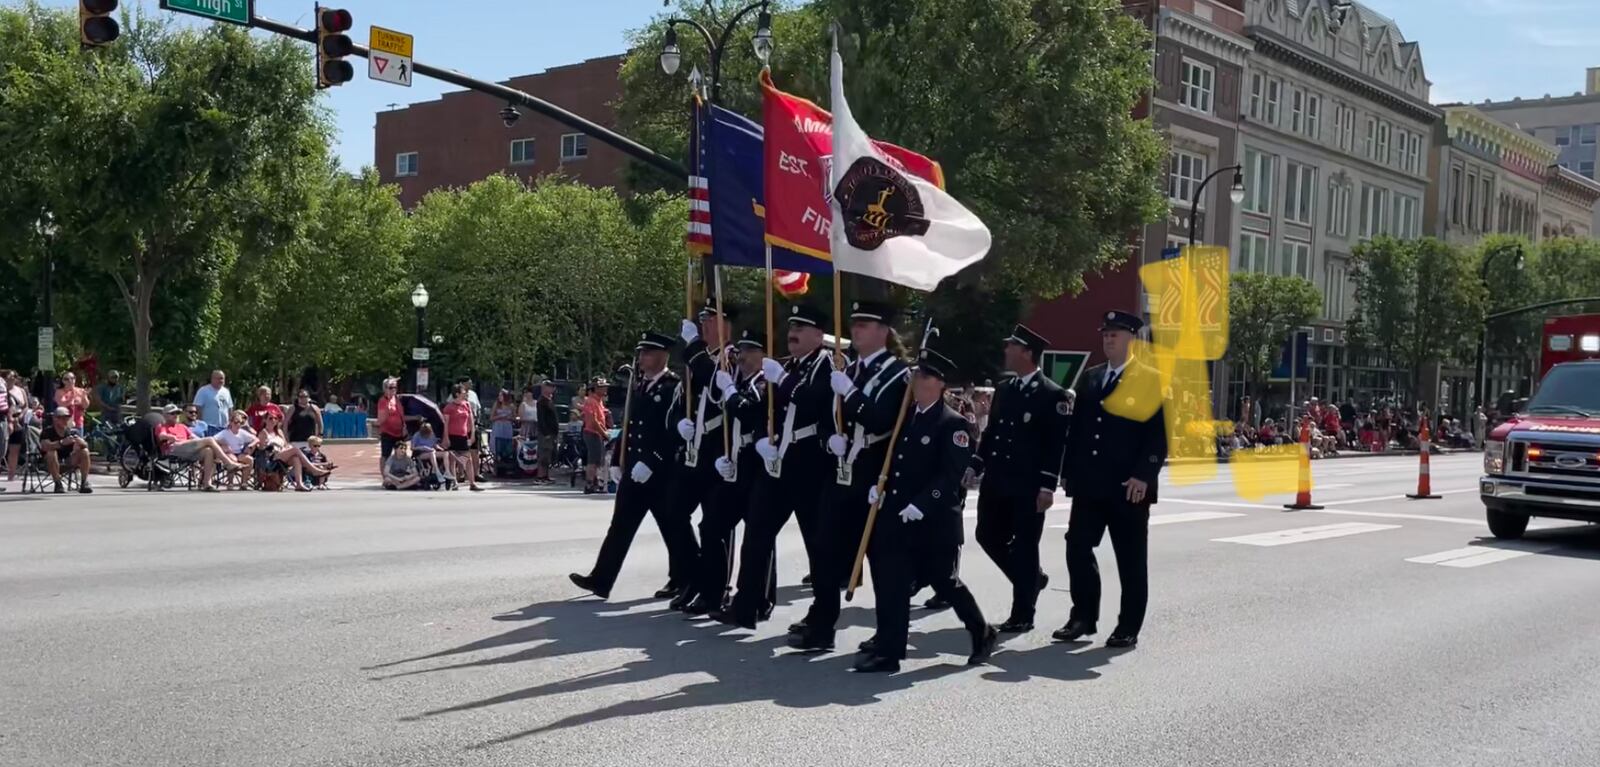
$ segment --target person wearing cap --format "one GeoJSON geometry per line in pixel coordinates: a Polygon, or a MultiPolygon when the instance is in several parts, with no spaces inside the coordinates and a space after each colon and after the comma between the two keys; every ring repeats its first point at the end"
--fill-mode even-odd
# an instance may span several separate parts
{"type": "Polygon", "coordinates": [[[551,472],[552,463],[557,450],[557,442],[560,431],[559,417],[554,404],[556,386],[553,381],[546,379],[541,382],[539,395],[534,407],[536,418],[536,427],[539,473],[535,483],[547,485],[553,483],[551,472]]]}
{"type": "Polygon", "coordinates": [[[797,650],[818,651],[832,648],[840,608],[840,590],[848,585],[868,515],[867,490],[876,484],[908,383],[908,366],[891,347],[902,347],[892,327],[897,314],[891,304],[875,301],[857,301],[850,306],[851,346],[859,356],[843,370],[831,373],[829,386],[835,396],[843,429],[829,436],[825,444],[834,461],[834,476],[818,512],[819,545],[824,566],[812,570],[814,600],[806,618],[790,627],[789,645],[797,650]]]}
{"type": "Polygon", "coordinates": [[[192,431],[177,419],[182,410],[176,405],[169,403],[162,408],[163,423],[155,428],[155,438],[161,454],[185,461],[198,462],[201,466],[200,490],[213,493],[216,489],[212,482],[215,469],[218,464],[234,469],[242,468],[242,463],[234,459],[221,444],[211,437],[195,437],[192,431]]]}
{"type": "MultiPolygon", "coordinates": [[[[766,355],[766,335],[746,329],[734,345],[737,350],[737,369],[733,372],[718,370],[712,381],[720,393],[726,427],[730,434],[729,455],[717,457],[713,465],[719,477],[716,501],[703,512],[699,527],[700,541],[700,559],[696,573],[695,598],[682,609],[693,618],[727,608],[726,599],[732,574],[737,525],[748,518],[751,496],[758,477],[764,475],[762,460],[753,447],[756,441],[766,438],[766,383],[762,368],[766,355]]],[[[768,615],[776,601],[776,563],[769,565],[766,599],[759,612],[768,615]]]]}
{"type": "Polygon", "coordinates": [[[593,568],[588,574],[572,573],[569,577],[575,585],[604,599],[608,598],[633,540],[646,514],[653,515],[669,552],[669,580],[667,586],[655,593],[656,598],[673,598],[690,579],[698,556],[690,518],[673,514],[672,495],[673,469],[682,441],[674,427],[682,410],[681,378],[666,367],[674,338],[646,331],[637,345],[638,363],[623,434],[612,454],[611,478],[618,486],[612,519],[593,568]]]}
{"type": "Polygon", "coordinates": [[[712,618],[729,625],[753,629],[766,612],[765,605],[769,593],[768,579],[779,534],[792,515],[798,519],[811,573],[819,573],[821,566],[817,517],[825,483],[822,477],[833,469],[824,443],[832,428],[832,358],[823,344],[824,313],[812,306],[793,305],[788,318],[787,349],[791,357],[784,365],[769,357],[762,361],[763,375],[772,385],[775,416],[772,433],[754,445],[763,469],[753,490],[736,591],[729,609],[712,612],[712,618]]]}
{"type": "Polygon", "coordinates": [[[1064,389],[1039,369],[1039,362],[1049,342],[1031,329],[1019,323],[1003,342],[1004,368],[1011,375],[996,388],[988,420],[972,464],[973,474],[981,474],[975,537],[989,558],[1001,569],[1012,585],[1011,613],[999,629],[1003,633],[1023,633],[1033,629],[1038,596],[1050,580],[1040,567],[1039,551],[1046,513],[1053,504],[1060,473],[1070,409],[1064,389]]]}
{"type": "Polygon", "coordinates": [[[582,434],[585,450],[585,467],[586,483],[585,494],[604,493],[605,485],[598,472],[605,462],[605,448],[611,426],[611,417],[607,402],[609,391],[609,381],[603,377],[597,377],[588,384],[586,397],[581,406],[582,434]]]}
{"type": "MultiPolygon", "coordinates": [[[[716,467],[717,460],[724,456],[723,431],[727,418],[722,390],[715,384],[716,374],[731,366],[736,351],[730,342],[731,321],[736,318],[736,311],[729,306],[719,310],[715,296],[708,296],[698,315],[698,322],[686,318],[682,323],[680,336],[684,342],[682,358],[689,377],[685,384],[691,404],[691,415],[677,420],[677,431],[683,442],[682,460],[673,468],[677,475],[674,487],[673,515],[691,520],[696,508],[702,509],[702,523],[713,515],[723,481],[716,467]]],[[[683,611],[695,600],[697,577],[687,582],[668,585],[678,590],[668,608],[683,611]]]]}
{"type": "Polygon", "coordinates": [[[88,447],[79,430],[72,426],[72,410],[64,406],[58,406],[52,413],[52,418],[40,431],[40,450],[43,455],[48,473],[55,483],[54,493],[60,494],[65,492],[62,476],[62,465],[78,470],[80,478],[78,492],[85,494],[91,493],[90,480],[90,457],[88,447]]]}
{"type": "MultiPolygon", "coordinates": [[[[963,542],[964,476],[972,459],[972,441],[967,420],[948,406],[943,396],[947,380],[957,372],[954,363],[933,349],[923,349],[918,358],[912,385],[913,402],[908,405],[898,440],[893,445],[893,468],[885,483],[870,545],[876,599],[877,632],[853,667],[859,673],[897,672],[906,654],[910,600],[915,584],[927,585],[952,606],[973,640],[969,665],[982,664],[991,656],[999,636],[953,568],[963,542]]],[[[877,485],[869,483],[866,498],[869,504],[880,503],[877,485]]]]}
{"type": "Polygon", "coordinates": [[[1159,372],[1131,355],[1131,343],[1144,324],[1138,316],[1115,310],[1106,314],[1102,328],[1102,345],[1107,361],[1084,372],[1067,442],[1064,487],[1073,504],[1066,539],[1066,558],[1071,585],[1072,609],[1068,622],[1052,636],[1059,641],[1073,641],[1096,633],[1101,592],[1100,578],[1094,549],[1109,530],[1121,585],[1121,608],[1117,624],[1105,644],[1114,648],[1134,648],[1144,619],[1148,590],[1147,556],[1150,507],[1157,501],[1157,479],[1168,453],[1159,372]]]}

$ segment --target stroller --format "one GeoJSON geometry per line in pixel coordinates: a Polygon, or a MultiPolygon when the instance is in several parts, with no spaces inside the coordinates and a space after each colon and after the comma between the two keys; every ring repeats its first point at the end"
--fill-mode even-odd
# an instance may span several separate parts
{"type": "MultiPolygon", "coordinates": [[[[435,435],[443,435],[445,427],[442,411],[433,401],[423,395],[402,393],[399,397],[403,416],[406,422],[408,440],[419,431],[423,423],[430,424],[435,435]]],[[[417,488],[428,490],[444,489],[449,490],[456,488],[456,481],[453,475],[447,471],[435,473],[430,461],[414,453],[413,458],[415,470],[422,479],[417,488]]],[[[441,455],[441,460],[448,461],[441,455]]]]}
{"type": "Polygon", "coordinates": [[[179,480],[191,481],[192,465],[173,462],[161,457],[154,429],[163,422],[163,416],[156,412],[146,413],[143,418],[129,421],[123,433],[123,447],[117,458],[119,487],[127,488],[135,478],[146,481],[148,490],[162,490],[174,487],[179,480]]]}

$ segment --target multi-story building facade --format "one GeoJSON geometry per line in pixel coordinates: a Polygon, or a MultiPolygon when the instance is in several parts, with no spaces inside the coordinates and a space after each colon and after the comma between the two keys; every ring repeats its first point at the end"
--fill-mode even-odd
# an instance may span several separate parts
{"type": "MultiPolygon", "coordinates": [[[[1248,0],[1245,31],[1254,48],[1246,66],[1240,136],[1246,194],[1232,246],[1235,270],[1300,276],[1312,281],[1323,293],[1323,314],[1310,330],[1306,365],[1294,364],[1296,399],[1362,397],[1389,395],[1395,386],[1392,368],[1385,361],[1350,351],[1344,328],[1354,301],[1349,259],[1356,245],[1381,233],[1405,239],[1421,236],[1433,126],[1442,113],[1428,103],[1429,85],[1418,44],[1406,41],[1394,22],[1360,3],[1336,3],[1329,0],[1248,0]]],[[[1242,386],[1235,386],[1231,400],[1243,394],[1242,386]]],[[[1273,397],[1281,404],[1288,387],[1273,397]]]]}
{"type": "MultiPolygon", "coordinates": [[[[1597,142],[1600,131],[1600,66],[1586,70],[1585,91],[1562,97],[1543,96],[1537,99],[1516,98],[1508,101],[1488,101],[1475,105],[1478,110],[1555,148],[1557,152],[1555,165],[1591,180],[1600,180],[1597,174],[1597,162],[1600,158],[1597,142]]],[[[1588,232],[1600,231],[1600,209],[1592,212],[1588,232]]]]}
{"type": "MultiPolygon", "coordinates": [[[[376,114],[375,161],[383,182],[398,184],[402,203],[409,210],[430,190],[464,186],[497,173],[506,173],[527,180],[557,171],[594,186],[622,186],[627,156],[569,127],[540,115],[526,112],[508,128],[499,114],[505,104],[487,95],[471,91],[446,93],[442,98],[376,114]]],[[[603,126],[615,126],[614,104],[620,97],[619,69],[625,57],[615,54],[512,79],[505,84],[560,106],[603,126]]]]}

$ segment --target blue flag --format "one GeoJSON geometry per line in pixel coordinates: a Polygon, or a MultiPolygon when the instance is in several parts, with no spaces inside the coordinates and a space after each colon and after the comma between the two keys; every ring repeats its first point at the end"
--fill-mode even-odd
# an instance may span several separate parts
{"type": "MultiPolygon", "coordinates": [[[[711,213],[712,261],[720,265],[765,268],[765,227],[763,215],[763,129],[760,124],[731,111],[712,105],[703,148],[709,158],[705,168],[711,213]]],[[[815,274],[832,273],[831,263],[823,259],[773,246],[774,269],[815,274]]]]}

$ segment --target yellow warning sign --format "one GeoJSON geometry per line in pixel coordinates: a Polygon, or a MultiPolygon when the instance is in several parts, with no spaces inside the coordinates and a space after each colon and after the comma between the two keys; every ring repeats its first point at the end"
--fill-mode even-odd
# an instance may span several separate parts
{"type": "Polygon", "coordinates": [[[369,47],[372,51],[388,53],[408,59],[413,57],[413,47],[414,39],[412,35],[375,26],[370,26],[369,47]]]}

